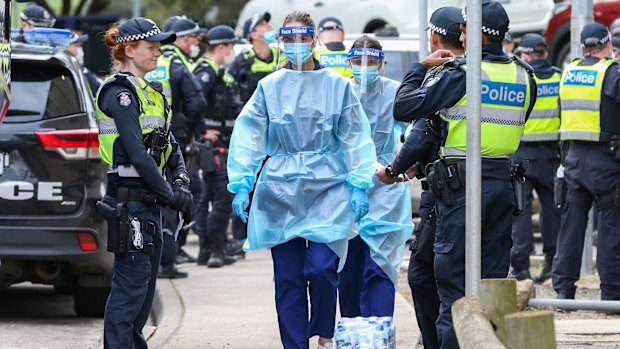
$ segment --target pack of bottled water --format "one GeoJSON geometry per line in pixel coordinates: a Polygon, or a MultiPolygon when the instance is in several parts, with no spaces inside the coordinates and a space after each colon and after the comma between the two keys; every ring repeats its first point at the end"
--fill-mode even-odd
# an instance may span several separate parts
{"type": "Polygon", "coordinates": [[[395,349],[395,328],[391,317],[369,317],[367,318],[357,317],[355,318],[343,318],[339,319],[335,334],[335,349],[395,349]]]}

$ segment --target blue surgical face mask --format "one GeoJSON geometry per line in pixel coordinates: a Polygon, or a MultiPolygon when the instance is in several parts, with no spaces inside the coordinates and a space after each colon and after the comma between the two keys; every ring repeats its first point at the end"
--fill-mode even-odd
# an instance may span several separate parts
{"type": "Polygon", "coordinates": [[[377,80],[379,76],[379,71],[378,67],[374,66],[368,67],[366,69],[362,69],[361,66],[354,66],[356,65],[352,66],[352,72],[354,77],[357,82],[361,83],[362,82],[364,71],[366,74],[366,80],[367,84],[371,84],[375,82],[377,80]]]}
{"type": "Polygon", "coordinates": [[[263,32],[263,41],[268,44],[272,43],[276,41],[276,32],[274,31],[263,32]]]}
{"type": "Polygon", "coordinates": [[[303,64],[307,62],[312,56],[312,43],[290,43],[284,45],[284,53],[289,62],[296,65],[300,62],[303,64]]]}

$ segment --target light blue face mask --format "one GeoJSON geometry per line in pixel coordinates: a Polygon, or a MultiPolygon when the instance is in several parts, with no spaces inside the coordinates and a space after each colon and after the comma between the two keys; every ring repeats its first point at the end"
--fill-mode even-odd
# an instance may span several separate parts
{"type": "Polygon", "coordinates": [[[362,69],[361,66],[352,66],[352,72],[355,79],[358,83],[362,82],[363,78],[362,74],[366,73],[366,80],[367,84],[371,84],[373,83],[378,79],[379,75],[379,71],[378,67],[367,67],[366,69],[362,69]]]}
{"type": "Polygon", "coordinates": [[[284,52],[285,56],[291,63],[295,65],[299,64],[298,61],[302,64],[306,63],[312,56],[312,43],[289,43],[284,45],[284,52]]]}
{"type": "Polygon", "coordinates": [[[263,41],[268,44],[270,44],[276,41],[276,32],[274,31],[263,32],[263,41]]]}

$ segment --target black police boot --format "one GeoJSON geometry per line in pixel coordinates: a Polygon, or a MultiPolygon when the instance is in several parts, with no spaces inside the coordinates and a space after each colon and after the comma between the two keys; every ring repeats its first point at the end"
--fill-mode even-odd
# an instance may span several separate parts
{"type": "Polygon", "coordinates": [[[173,263],[172,265],[162,266],[160,266],[158,274],[158,278],[176,279],[181,278],[186,278],[188,277],[188,273],[180,270],[176,268],[176,267],[173,263]]]}
{"type": "Polygon", "coordinates": [[[207,238],[200,236],[199,239],[199,253],[197,259],[197,265],[206,265],[208,260],[209,260],[211,253],[207,242],[207,238]]]}
{"type": "Polygon", "coordinates": [[[575,299],[575,291],[558,291],[558,293],[556,297],[556,299],[575,299]]]}
{"type": "Polygon", "coordinates": [[[239,255],[243,253],[243,249],[242,248],[245,241],[246,240],[234,239],[228,243],[226,247],[225,254],[229,256],[239,255]]]}
{"type": "Polygon", "coordinates": [[[518,271],[513,269],[509,275],[509,277],[514,278],[519,281],[525,280],[527,279],[531,279],[531,276],[529,270],[525,269],[527,270],[522,270],[518,271]]]}
{"type": "Polygon", "coordinates": [[[176,264],[191,263],[196,263],[198,259],[188,254],[186,251],[181,248],[180,247],[176,258],[176,264]]]}
{"type": "Polygon", "coordinates": [[[208,260],[207,265],[208,268],[218,268],[222,267],[225,263],[224,256],[223,252],[218,250],[218,251],[213,252],[208,260]]]}
{"type": "Polygon", "coordinates": [[[545,282],[547,280],[551,278],[552,266],[553,261],[553,257],[549,258],[545,258],[543,269],[540,275],[533,278],[533,281],[537,284],[541,284],[545,282]]]}

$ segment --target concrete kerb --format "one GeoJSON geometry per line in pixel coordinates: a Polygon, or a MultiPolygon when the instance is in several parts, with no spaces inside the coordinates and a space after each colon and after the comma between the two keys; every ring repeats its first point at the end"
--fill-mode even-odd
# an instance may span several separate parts
{"type": "Polygon", "coordinates": [[[182,298],[172,280],[168,279],[159,279],[157,283],[153,305],[151,310],[151,314],[149,322],[155,326],[155,330],[147,337],[150,346],[156,348],[163,347],[178,330],[182,326],[185,313],[185,305],[182,298]]]}

